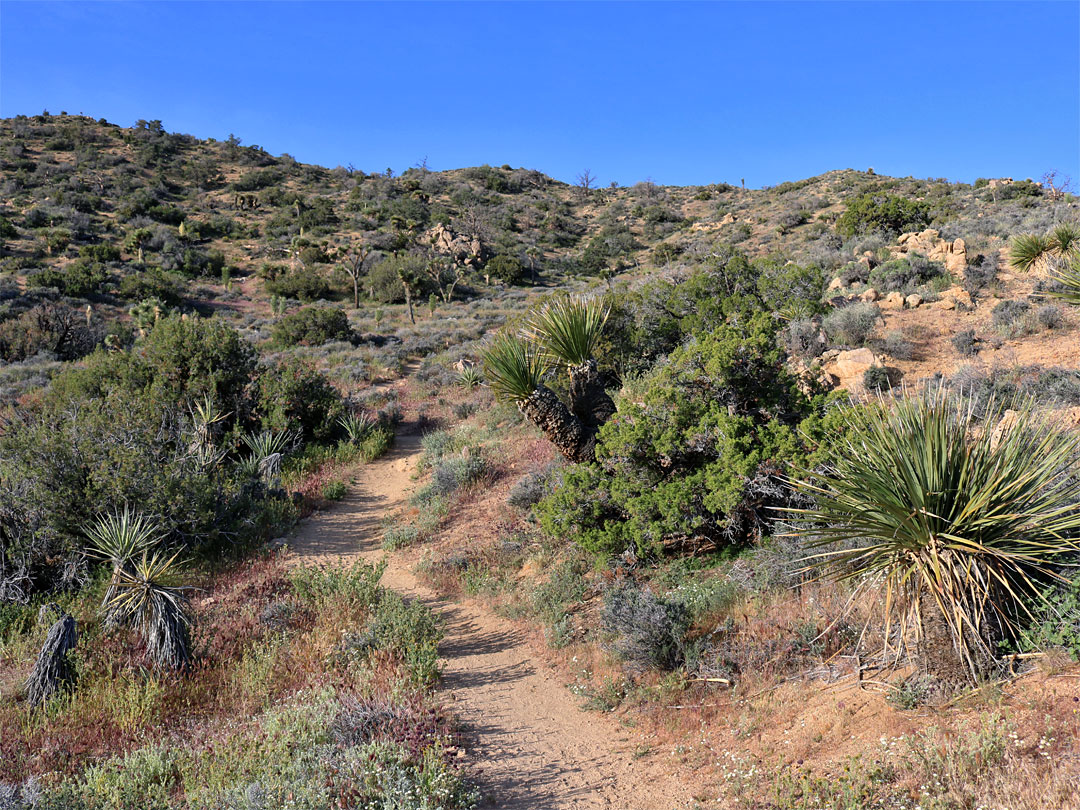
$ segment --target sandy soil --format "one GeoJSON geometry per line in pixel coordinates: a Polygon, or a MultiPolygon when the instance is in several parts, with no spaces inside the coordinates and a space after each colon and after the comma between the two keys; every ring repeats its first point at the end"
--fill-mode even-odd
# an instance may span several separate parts
{"type": "Polygon", "coordinates": [[[581,710],[556,673],[537,660],[523,631],[472,601],[447,602],[420,584],[403,561],[381,551],[382,518],[404,507],[415,483],[412,476],[421,451],[419,434],[404,431],[386,457],[357,469],[351,493],[334,507],[303,522],[288,543],[296,564],[324,564],[361,558],[374,563],[386,556],[389,564],[382,583],[404,594],[423,600],[446,618],[446,636],[440,650],[444,660],[443,692],[464,723],[471,761],[475,764],[486,807],[543,810],[578,810],[609,807],[624,810],[668,810],[692,804],[691,790],[671,773],[674,766],[660,755],[636,757],[641,740],[610,717],[581,710]]]}

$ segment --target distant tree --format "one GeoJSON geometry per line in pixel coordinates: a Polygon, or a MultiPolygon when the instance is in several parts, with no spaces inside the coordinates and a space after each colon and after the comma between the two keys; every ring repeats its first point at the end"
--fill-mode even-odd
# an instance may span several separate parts
{"type": "Polygon", "coordinates": [[[144,248],[153,240],[153,232],[147,228],[139,228],[129,233],[125,241],[125,248],[130,252],[134,251],[137,255],[137,260],[140,264],[144,262],[144,248]]]}
{"type": "Polygon", "coordinates": [[[597,181],[596,177],[592,172],[587,168],[575,177],[575,181],[579,190],[579,194],[583,199],[588,197],[595,186],[597,181]]]}
{"type": "Polygon", "coordinates": [[[1050,193],[1051,199],[1056,200],[1063,198],[1066,194],[1072,190],[1072,177],[1065,175],[1060,175],[1056,169],[1052,169],[1044,174],[1041,179],[1044,185],[1049,189],[1050,193]]]}
{"type": "Polygon", "coordinates": [[[359,282],[363,275],[365,263],[371,254],[372,248],[358,241],[350,244],[341,255],[343,268],[352,281],[354,296],[354,309],[359,309],[359,282]]]}

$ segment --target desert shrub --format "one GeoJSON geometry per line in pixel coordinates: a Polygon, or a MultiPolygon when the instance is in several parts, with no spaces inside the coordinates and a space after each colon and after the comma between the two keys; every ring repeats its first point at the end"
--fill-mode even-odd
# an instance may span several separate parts
{"type": "Polygon", "coordinates": [[[331,287],[324,275],[316,270],[304,268],[284,272],[266,280],[265,288],[269,294],[299,300],[303,302],[309,302],[329,298],[331,291],[331,287]]]}
{"type": "Polygon", "coordinates": [[[946,272],[943,265],[929,260],[917,254],[910,254],[905,257],[892,260],[877,266],[869,272],[868,284],[882,292],[889,292],[893,291],[910,292],[919,286],[930,282],[943,276],[946,272]]]}
{"type": "Polygon", "coordinates": [[[441,618],[420,600],[407,600],[393,591],[382,591],[370,624],[378,648],[392,652],[401,657],[415,682],[419,684],[428,684],[437,680],[440,670],[438,662],[438,644],[443,635],[441,618]]]}
{"type": "Polygon", "coordinates": [[[952,344],[957,353],[964,357],[971,357],[977,354],[979,350],[978,339],[973,329],[968,329],[955,334],[951,339],[952,344]]]}
{"type": "Polygon", "coordinates": [[[914,353],[914,347],[912,343],[906,339],[903,333],[897,330],[891,330],[886,334],[881,346],[882,350],[889,356],[899,360],[910,360],[914,353]]]}
{"type": "Polygon", "coordinates": [[[1080,661],[1080,577],[1056,582],[1041,593],[1039,598],[1031,600],[1031,607],[1034,617],[1030,625],[1020,635],[1019,648],[1025,651],[1044,650],[1055,647],[1063,649],[1076,661],[1080,661]]]}
{"type": "Polygon", "coordinates": [[[562,465],[556,463],[552,463],[539,470],[535,470],[525,474],[514,484],[507,498],[507,503],[517,508],[525,510],[529,509],[552,491],[557,479],[558,473],[562,465]]]}
{"type": "Polygon", "coordinates": [[[88,354],[100,344],[104,336],[100,323],[89,325],[83,312],[62,304],[41,304],[15,318],[0,321],[0,360],[7,362],[20,362],[44,352],[50,354],[60,360],[75,360],[88,354]]]}
{"type": "Polygon", "coordinates": [[[542,528],[555,537],[569,537],[594,554],[617,554],[630,547],[640,555],[655,555],[665,541],[676,540],[697,544],[725,544],[762,536],[771,522],[770,506],[785,498],[776,478],[780,468],[806,453],[798,431],[800,421],[814,413],[816,406],[800,393],[784,365],[771,317],[759,314],[738,325],[727,324],[676,349],[669,358],[641,381],[640,388],[624,398],[615,417],[599,430],[595,463],[566,468],[561,486],[535,506],[542,528]]]}
{"type": "Polygon", "coordinates": [[[516,284],[520,282],[523,274],[522,262],[515,256],[499,254],[488,261],[483,269],[492,276],[508,284],[516,284]]]}
{"type": "Polygon", "coordinates": [[[784,332],[785,346],[789,354],[804,359],[812,359],[820,356],[825,348],[824,342],[821,338],[821,327],[814,321],[807,319],[796,319],[789,322],[784,332]]]}
{"type": "Polygon", "coordinates": [[[868,391],[887,391],[890,387],[890,379],[888,371],[884,367],[878,366],[874,366],[865,370],[862,381],[863,385],[868,391]]]}
{"type": "Polygon", "coordinates": [[[108,278],[107,268],[99,262],[88,259],[77,259],[63,268],[50,267],[28,276],[27,283],[30,288],[55,288],[65,295],[73,297],[86,297],[97,293],[108,278]]]}
{"type": "Polygon", "coordinates": [[[412,546],[421,540],[420,530],[417,526],[409,524],[402,525],[394,525],[388,528],[384,532],[382,542],[382,548],[392,551],[412,546]]]}
{"type": "Polygon", "coordinates": [[[171,306],[176,306],[183,300],[185,283],[179,274],[167,272],[158,267],[149,267],[144,270],[133,272],[123,277],[117,289],[118,295],[130,301],[140,301],[150,299],[158,299],[171,306]]]}
{"type": "Polygon", "coordinates": [[[1061,328],[1065,323],[1064,313],[1060,306],[1053,304],[1045,304],[1037,308],[1033,314],[1034,323],[1043,329],[1050,330],[1061,328]]]}
{"type": "Polygon", "coordinates": [[[683,660],[685,635],[689,627],[689,612],[683,603],[664,599],[653,594],[651,590],[631,584],[609,590],[605,596],[602,618],[604,629],[615,636],[614,649],[632,667],[639,670],[654,668],[669,670],[677,667],[683,660]]]}
{"type": "Polygon", "coordinates": [[[997,304],[992,311],[992,324],[994,328],[1005,334],[1023,334],[1027,328],[1027,317],[1031,308],[1029,302],[1017,300],[1004,300],[997,304]]]}
{"type": "Polygon", "coordinates": [[[346,314],[343,310],[333,307],[305,307],[278,320],[272,328],[272,337],[275,343],[281,346],[307,345],[316,346],[329,342],[349,340],[353,334],[346,314]]]}
{"type": "Polygon", "coordinates": [[[337,433],[344,408],[340,395],[318,370],[298,358],[288,358],[278,363],[262,367],[254,386],[254,401],[261,429],[276,432],[299,430],[306,440],[327,441],[337,433]]]}
{"type": "Polygon", "coordinates": [[[927,203],[896,196],[870,193],[860,195],[848,204],[846,210],[837,221],[837,230],[843,237],[850,237],[856,234],[877,231],[893,235],[906,231],[920,230],[930,222],[930,207],[927,203]]]}
{"type": "Polygon", "coordinates": [[[834,311],[824,318],[822,326],[830,341],[835,344],[850,346],[863,346],[880,318],[880,309],[874,304],[867,302],[858,302],[834,311]]]}

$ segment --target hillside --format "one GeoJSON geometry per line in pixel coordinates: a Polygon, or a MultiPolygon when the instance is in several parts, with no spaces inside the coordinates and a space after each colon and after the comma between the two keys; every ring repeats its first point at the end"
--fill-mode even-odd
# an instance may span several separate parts
{"type": "Polygon", "coordinates": [[[375,172],[307,165],[231,138],[222,142],[62,114],[4,119],[0,133],[0,806],[82,809],[427,806],[654,806],[658,795],[687,808],[1078,808],[1080,605],[1080,479],[1075,474],[1080,404],[1080,279],[1080,200],[1035,181],[992,178],[969,184],[844,169],[764,189],[712,185],[585,188],[512,166],[375,172]],[[116,594],[145,594],[135,609],[116,594]]]}

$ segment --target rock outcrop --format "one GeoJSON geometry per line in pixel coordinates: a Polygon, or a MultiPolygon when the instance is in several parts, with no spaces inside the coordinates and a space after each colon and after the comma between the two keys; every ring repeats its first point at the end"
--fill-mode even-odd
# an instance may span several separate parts
{"type": "Polygon", "coordinates": [[[897,246],[890,249],[895,259],[910,253],[918,253],[933,261],[943,263],[950,273],[962,275],[967,263],[966,245],[963,239],[957,239],[951,242],[941,238],[939,231],[930,228],[920,232],[913,232],[901,234],[897,241],[897,246]]]}

